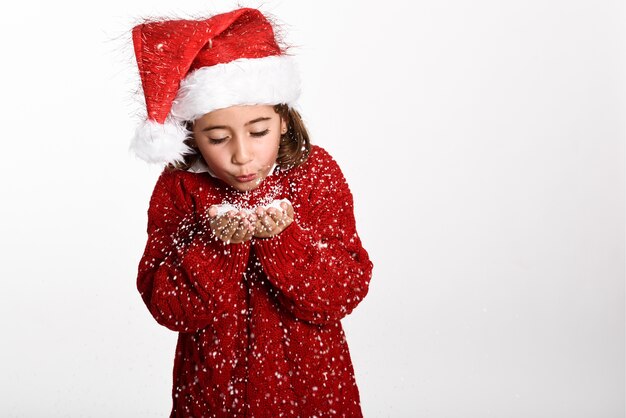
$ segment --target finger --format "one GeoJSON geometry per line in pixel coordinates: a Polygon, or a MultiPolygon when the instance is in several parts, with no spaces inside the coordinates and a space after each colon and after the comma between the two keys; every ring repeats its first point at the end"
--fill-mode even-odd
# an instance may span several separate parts
{"type": "Polygon", "coordinates": [[[230,226],[234,221],[234,223],[238,222],[238,212],[234,210],[230,210],[218,218],[222,220],[224,227],[230,226]]]}
{"type": "Polygon", "coordinates": [[[249,240],[254,229],[254,225],[250,222],[248,218],[249,214],[245,211],[241,210],[242,211],[237,212],[235,216],[232,220],[235,224],[235,229],[231,238],[231,242],[236,243],[240,243],[246,240],[246,236],[250,234],[249,240]]]}
{"type": "Polygon", "coordinates": [[[237,219],[234,218],[229,220],[228,224],[225,227],[223,231],[224,236],[225,235],[232,236],[238,228],[239,222],[241,222],[237,219]]]}
{"type": "Polygon", "coordinates": [[[293,218],[294,214],[294,210],[292,205],[290,203],[286,202],[281,202],[280,205],[284,212],[288,217],[293,218]]]}
{"type": "Polygon", "coordinates": [[[251,224],[251,228],[247,230],[245,235],[243,239],[243,241],[247,241],[251,239],[254,235],[254,229],[251,224]]]}
{"type": "Polygon", "coordinates": [[[221,223],[219,218],[211,218],[209,223],[212,233],[217,237],[222,228],[220,227],[220,223],[221,223]]]}
{"type": "Polygon", "coordinates": [[[240,221],[231,238],[232,242],[235,243],[239,243],[242,241],[248,230],[246,226],[244,226],[243,221],[240,221]]]}
{"type": "Polygon", "coordinates": [[[232,237],[235,232],[237,228],[237,222],[233,222],[231,221],[223,228],[219,231],[219,235],[218,235],[220,239],[228,243],[232,240],[232,237]]]}
{"type": "Polygon", "coordinates": [[[283,229],[288,225],[290,224],[292,220],[285,214],[281,218],[276,221],[276,225],[282,229],[283,229]]]}
{"type": "Polygon", "coordinates": [[[223,229],[227,226],[229,222],[228,218],[224,216],[221,216],[217,218],[213,218],[210,222],[210,225],[213,233],[217,236],[221,233],[223,229]]]}
{"type": "Polygon", "coordinates": [[[286,223],[288,218],[286,213],[282,212],[280,212],[275,216],[277,217],[272,217],[272,218],[277,226],[277,227],[282,228],[286,223]]]}
{"type": "Polygon", "coordinates": [[[276,230],[277,226],[275,221],[269,216],[265,216],[262,220],[262,223],[265,228],[266,232],[272,232],[276,230]]]}
{"type": "Polygon", "coordinates": [[[253,225],[254,225],[254,233],[253,231],[254,236],[260,237],[263,233],[264,231],[264,227],[260,219],[257,218],[253,225]]]}
{"type": "Polygon", "coordinates": [[[244,230],[240,228],[236,228],[234,232],[230,239],[231,239],[231,242],[235,243],[239,243],[245,235],[245,230],[244,230]]]}
{"type": "Polygon", "coordinates": [[[241,222],[240,227],[241,233],[240,242],[243,242],[248,240],[252,238],[254,232],[255,226],[254,224],[250,222],[248,218],[244,218],[241,222]]]}
{"type": "Polygon", "coordinates": [[[268,208],[266,212],[271,218],[274,222],[278,222],[282,217],[283,215],[282,211],[272,207],[273,208],[268,208]]]}
{"type": "Polygon", "coordinates": [[[254,224],[255,229],[254,230],[254,236],[264,238],[269,236],[267,232],[267,229],[263,221],[264,217],[262,218],[257,218],[256,222],[254,224]]]}
{"type": "Polygon", "coordinates": [[[295,212],[293,207],[291,204],[284,202],[287,207],[287,208],[286,212],[289,218],[294,219],[295,212]]]}
{"type": "Polygon", "coordinates": [[[283,226],[283,228],[289,225],[293,222],[294,218],[294,212],[293,207],[289,204],[284,202],[280,205],[283,209],[283,215],[280,220],[279,225],[283,226]]]}
{"type": "Polygon", "coordinates": [[[246,232],[250,231],[250,232],[254,231],[256,222],[251,222],[248,218],[244,218],[242,221],[243,228],[246,232]]]}
{"type": "Polygon", "coordinates": [[[233,240],[233,238],[234,230],[230,229],[225,231],[221,234],[220,239],[227,244],[230,244],[233,240]]]}
{"type": "Polygon", "coordinates": [[[282,227],[283,231],[285,229],[294,222],[294,220],[290,218],[286,218],[282,227]]]}
{"type": "Polygon", "coordinates": [[[208,214],[210,218],[214,218],[217,216],[218,210],[217,206],[213,205],[209,208],[208,213],[208,214]]]}

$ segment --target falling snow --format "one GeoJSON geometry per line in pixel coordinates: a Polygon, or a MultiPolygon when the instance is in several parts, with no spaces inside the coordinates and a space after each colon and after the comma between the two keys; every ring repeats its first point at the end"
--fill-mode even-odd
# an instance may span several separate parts
{"type": "Polygon", "coordinates": [[[359,394],[345,337],[340,320],[353,311],[368,292],[372,264],[356,232],[350,191],[337,164],[322,148],[314,146],[307,163],[267,178],[253,192],[239,193],[225,188],[209,175],[179,171],[165,172],[157,180],[148,211],[148,241],[138,269],[137,287],[148,309],[158,323],[179,333],[175,354],[172,417],[242,417],[246,416],[301,417],[361,416],[359,394]],[[259,206],[275,205],[284,199],[292,203],[297,219],[276,237],[253,239],[240,244],[227,244],[214,238],[203,216],[211,205],[220,204],[249,209],[259,206]]]}

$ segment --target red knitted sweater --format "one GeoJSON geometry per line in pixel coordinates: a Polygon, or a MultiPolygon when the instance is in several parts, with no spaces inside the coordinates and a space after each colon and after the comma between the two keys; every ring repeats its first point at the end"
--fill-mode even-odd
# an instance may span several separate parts
{"type": "Polygon", "coordinates": [[[360,401],[348,348],[340,320],[354,309],[367,293],[373,267],[355,229],[352,195],[338,165],[326,151],[315,145],[305,164],[269,175],[253,192],[238,192],[208,174],[183,171],[163,171],[155,186],[148,211],[148,241],[138,269],[137,287],[150,312],[159,324],[179,333],[174,362],[171,417],[361,417],[360,401]],[[212,237],[205,213],[212,204],[228,203],[250,207],[283,198],[289,199],[294,207],[295,221],[278,236],[229,245],[212,237]]]}

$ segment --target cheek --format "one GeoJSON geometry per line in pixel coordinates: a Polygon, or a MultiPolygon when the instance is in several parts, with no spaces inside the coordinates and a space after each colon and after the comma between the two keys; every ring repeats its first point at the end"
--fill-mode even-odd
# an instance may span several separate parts
{"type": "Polygon", "coordinates": [[[200,151],[205,161],[213,171],[220,171],[226,168],[226,162],[228,158],[225,152],[219,149],[213,149],[209,151],[205,149],[200,151]]]}
{"type": "Polygon", "coordinates": [[[277,138],[272,138],[265,143],[259,155],[267,162],[271,162],[273,163],[277,156],[279,148],[280,137],[275,137],[277,138]]]}
{"type": "Polygon", "coordinates": [[[261,160],[266,163],[269,162],[273,162],[272,159],[273,161],[276,157],[278,152],[278,147],[276,146],[277,147],[269,146],[271,147],[266,147],[259,156],[261,160]]]}

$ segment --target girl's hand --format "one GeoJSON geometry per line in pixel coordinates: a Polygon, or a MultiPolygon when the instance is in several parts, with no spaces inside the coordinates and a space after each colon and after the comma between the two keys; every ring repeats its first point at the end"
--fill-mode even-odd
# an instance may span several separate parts
{"type": "Polygon", "coordinates": [[[265,209],[261,207],[257,207],[255,210],[256,219],[252,218],[255,222],[253,236],[257,238],[268,238],[279,234],[289,226],[294,221],[294,210],[291,204],[284,202],[280,204],[282,210],[272,207],[265,209]]]}
{"type": "Polygon", "coordinates": [[[211,206],[208,211],[210,227],[214,236],[228,244],[230,243],[237,244],[250,240],[252,238],[255,226],[250,221],[246,213],[242,211],[238,212],[232,210],[221,216],[217,217],[217,206],[211,206]]]}

